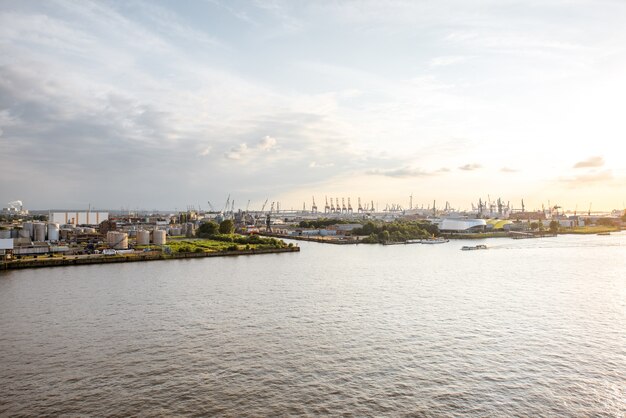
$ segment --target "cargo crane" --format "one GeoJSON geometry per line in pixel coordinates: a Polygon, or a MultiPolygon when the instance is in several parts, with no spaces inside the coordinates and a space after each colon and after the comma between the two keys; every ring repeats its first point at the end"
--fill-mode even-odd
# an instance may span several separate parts
{"type": "Polygon", "coordinates": [[[410,197],[410,205],[409,210],[412,210],[413,208],[413,196],[412,194],[408,197],[410,197]]]}
{"type": "Polygon", "coordinates": [[[361,199],[362,198],[358,197],[358,210],[357,208],[358,213],[362,213],[364,211],[361,203],[361,199]]]}
{"type": "MultiPolygon", "coordinates": [[[[329,205],[327,196],[325,196],[325,202],[324,213],[329,213],[331,211],[331,207],[329,205]]],[[[332,200],[331,198],[331,202],[332,204],[332,200]]]]}
{"type": "Polygon", "coordinates": [[[311,212],[313,213],[317,213],[318,209],[316,204],[315,201],[314,196],[312,196],[312,203],[311,212]]]}
{"type": "Polygon", "coordinates": [[[353,209],[351,205],[351,201],[349,196],[347,199],[348,201],[347,211],[350,215],[351,214],[353,213],[353,209]]]}
{"type": "Polygon", "coordinates": [[[332,197],[331,196],[330,203],[330,213],[335,213],[335,208],[332,197]]]}
{"type": "Polygon", "coordinates": [[[345,205],[345,198],[342,197],[341,202],[342,200],[341,211],[342,214],[347,212],[347,209],[345,205]]]}
{"type": "Polygon", "coordinates": [[[371,212],[375,212],[375,208],[373,200],[371,200],[371,205],[370,210],[371,212]]]}
{"type": "Polygon", "coordinates": [[[230,194],[229,194],[226,201],[223,211],[224,220],[225,219],[227,218],[227,213],[230,203],[230,194]]]}

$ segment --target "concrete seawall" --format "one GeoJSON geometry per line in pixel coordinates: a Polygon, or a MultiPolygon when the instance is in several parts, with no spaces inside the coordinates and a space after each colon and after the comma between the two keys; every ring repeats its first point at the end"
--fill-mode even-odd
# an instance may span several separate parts
{"type": "Polygon", "coordinates": [[[177,253],[169,255],[163,254],[140,254],[107,256],[101,255],[70,258],[41,258],[25,260],[15,260],[4,262],[0,262],[0,270],[52,267],[95,264],[100,264],[149,261],[184,259],[212,257],[229,257],[247,255],[269,254],[299,252],[300,247],[290,247],[286,248],[264,249],[258,249],[231,251],[224,251],[208,253],[177,253]]]}

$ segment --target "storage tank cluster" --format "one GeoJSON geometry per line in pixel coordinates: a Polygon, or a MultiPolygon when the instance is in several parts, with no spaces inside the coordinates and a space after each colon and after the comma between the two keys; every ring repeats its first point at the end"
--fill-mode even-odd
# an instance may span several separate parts
{"type": "Polygon", "coordinates": [[[108,231],[107,234],[107,243],[109,247],[117,250],[123,250],[128,249],[128,234],[126,233],[115,231],[108,231]]]}
{"type": "Polygon", "coordinates": [[[136,233],[136,241],[137,245],[149,245],[151,242],[156,245],[165,245],[166,243],[167,232],[164,230],[158,230],[156,229],[152,231],[144,230],[138,230],[136,233]]]}

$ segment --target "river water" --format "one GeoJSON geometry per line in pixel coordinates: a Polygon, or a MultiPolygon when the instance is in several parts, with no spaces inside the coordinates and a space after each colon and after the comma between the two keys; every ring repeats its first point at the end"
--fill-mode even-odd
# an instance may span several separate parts
{"type": "Polygon", "coordinates": [[[82,415],[151,416],[194,415],[257,416],[296,415],[416,416],[626,416],[626,234],[606,236],[564,236],[531,240],[494,239],[482,241],[491,247],[486,251],[460,251],[460,246],[477,244],[458,240],[442,245],[340,246],[300,242],[301,253],[70,267],[0,273],[0,416],[82,415]]]}

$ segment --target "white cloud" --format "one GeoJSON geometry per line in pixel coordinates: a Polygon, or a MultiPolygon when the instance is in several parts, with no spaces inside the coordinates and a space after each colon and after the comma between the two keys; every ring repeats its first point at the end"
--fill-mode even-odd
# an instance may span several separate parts
{"type": "Polygon", "coordinates": [[[466,56],[442,56],[433,58],[429,62],[430,67],[440,67],[449,66],[461,63],[467,60],[469,58],[466,56]]]}
{"type": "Polygon", "coordinates": [[[232,160],[240,160],[249,154],[249,149],[246,143],[242,143],[237,146],[232,148],[226,153],[225,152],[225,157],[232,160]]]}
{"type": "Polygon", "coordinates": [[[266,151],[270,150],[276,147],[277,143],[276,139],[270,136],[266,136],[259,142],[258,146],[261,150],[266,151]]]}
{"type": "Polygon", "coordinates": [[[605,163],[604,158],[601,156],[596,156],[585,159],[587,160],[577,162],[574,166],[574,168],[589,168],[602,167],[605,163]]]}
{"type": "Polygon", "coordinates": [[[212,150],[212,146],[206,146],[208,147],[204,147],[200,152],[199,155],[204,157],[209,155],[210,154],[212,150]]]}

